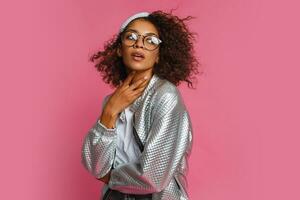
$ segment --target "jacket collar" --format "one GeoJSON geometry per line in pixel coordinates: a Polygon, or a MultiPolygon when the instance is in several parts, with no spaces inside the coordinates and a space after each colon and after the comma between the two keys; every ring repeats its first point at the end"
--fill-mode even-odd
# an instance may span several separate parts
{"type": "MultiPolygon", "coordinates": [[[[155,88],[155,84],[159,78],[156,74],[153,74],[148,84],[141,95],[129,106],[129,108],[133,113],[138,109],[140,104],[147,95],[148,93],[152,93],[153,92],[155,88]]],[[[124,122],[125,120],[125,110],[123,110],[120,115],[120,119],[124,122]]]]}

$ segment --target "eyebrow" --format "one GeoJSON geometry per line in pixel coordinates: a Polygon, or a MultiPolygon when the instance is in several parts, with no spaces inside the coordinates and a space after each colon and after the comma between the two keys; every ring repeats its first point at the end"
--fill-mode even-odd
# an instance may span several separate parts
{"type": "MultiPolygon", "coordinates": [[[[149,32],[144,34],[146,35],[144,36],[152,35],[156,35],[157,37],[157,34],[149,32]]],[[[140,34],[137,30],[133,29],[127,29],[127,32],[129,30],[140,34]]]]}

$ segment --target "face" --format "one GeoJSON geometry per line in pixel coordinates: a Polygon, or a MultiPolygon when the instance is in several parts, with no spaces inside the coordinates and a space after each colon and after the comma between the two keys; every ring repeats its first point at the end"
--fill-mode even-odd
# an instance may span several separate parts
{"type": "MultiPolygon", "coordinates": [[[[137,40],[133,46],[127,46],[123,43],[122,42],[121,48],[118,49],[118,55],[121,56],[126,67],[127,72],[131,72],[133,70],[137,71],[138,73],[145,72],[152,72],[154,64],[158,63],[159,55],[159,47],[153,50],[149,50],[145,49],[145,47],[143,43],[143,36],[139,36],[137,40]],[[142,54],[143,56],[139,55],[135,55],[138,54],[142,54]]],[[[144,20],[138,19],[129,24],[125,31],[129,30],[140,35],[155,35],[159,38],[158,32],[155,26],[150,22],[144,20]]]]}

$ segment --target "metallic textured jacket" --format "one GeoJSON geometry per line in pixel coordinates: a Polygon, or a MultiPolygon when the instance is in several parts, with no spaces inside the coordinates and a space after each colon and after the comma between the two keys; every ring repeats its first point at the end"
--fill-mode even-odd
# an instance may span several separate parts
{"type": "MultiPolygon", "coordinates": [[[[140,140],[144,146],[144,150],[139,158],[137,163],[128,163],[121,165],[114,169],[112,167],[116,150],[117,128],[109,129],[99,123],[98,119],[85,137],[82,148],[82,163],[87,170],[96,178],[104,177],[112,168],[110,180],[108,186],[112,189],[125,193],[144,194],[152,193],[152,199],[157,200],[188,200],[186,175],[188,168],[188,158],[191,152],[192,144],[192,127],[190,117],[179,91],[175,85],[165,79],[161,79],[154,73],[143,93],[133,103],[130,109],[134,112],[134,123],[133,125],[137,132],[140,140]]],[[[124,118],[124,110],[119,116],[124,118]]]]}

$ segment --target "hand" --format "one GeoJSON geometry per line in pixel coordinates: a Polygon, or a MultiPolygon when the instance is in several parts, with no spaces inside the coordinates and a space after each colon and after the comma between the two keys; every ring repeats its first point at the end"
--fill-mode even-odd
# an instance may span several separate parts
{"type": "Polygon", "coordinates": [[[107,104],[106,104],[104,109],[109,109],[111,113],[114,113],[111,115],[116,115],[121,112],[143,93],[143,92],[146,87],[149,80],[150,80],[149,76],[148,74],[146,78],[144,77],[140,78],[135,81],[133,81],[135,76],[136,71],[132,71],[127,77],[121,85],[119,86],[108,100],[107,104]]]}
{"type": "Polygon", "coordinates": [[[100,178],[97,179],[105,183],[106,184],[108,184],[110,179],[111,169],[104,177],[100,178]]]}

